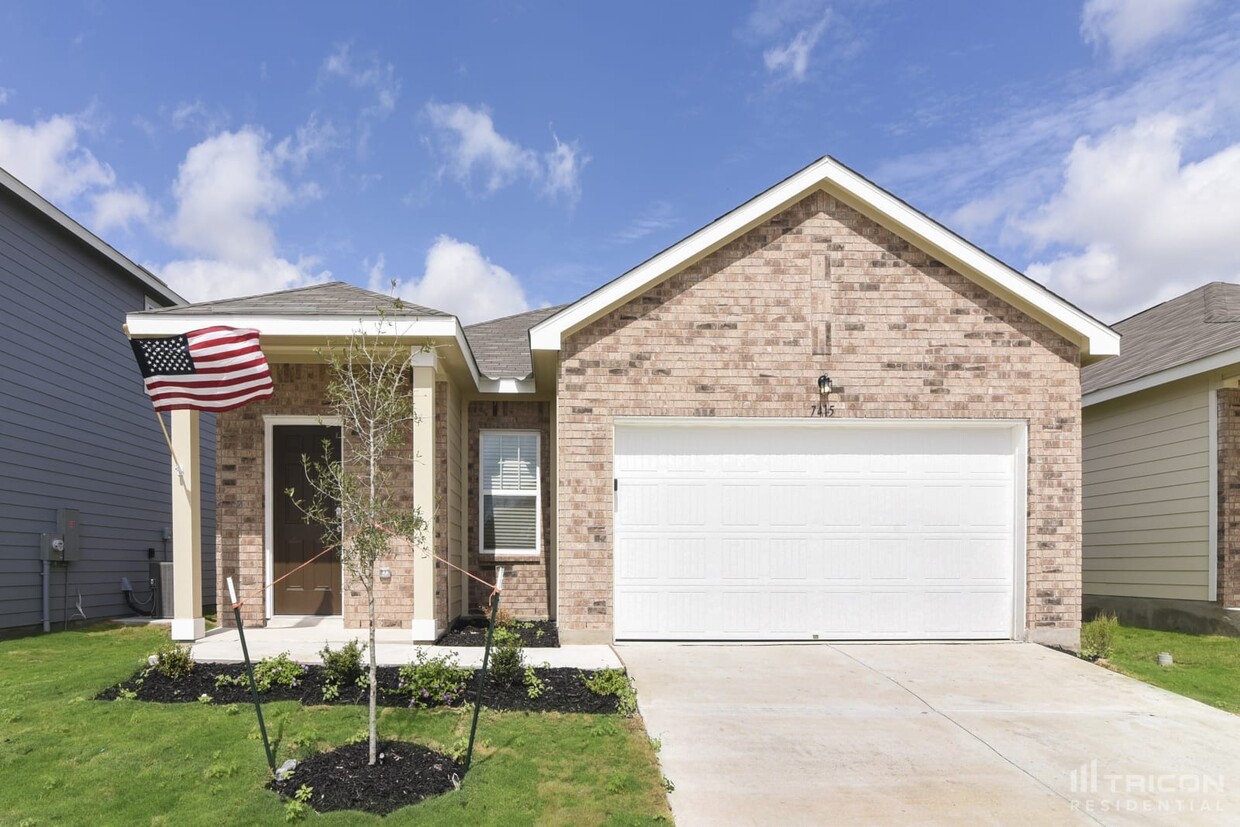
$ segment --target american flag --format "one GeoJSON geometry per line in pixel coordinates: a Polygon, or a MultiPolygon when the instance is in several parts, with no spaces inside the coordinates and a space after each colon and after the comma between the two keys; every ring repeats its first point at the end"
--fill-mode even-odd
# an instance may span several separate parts
{"type": "Polygon", "coordinates": [[[217,326],[200,329],[179,336],[132,339],[131,344],[144,380],[146,392],[152,399],[156,411],[191,409],[210,411],[226,411],[256,400],[269,398],[274,391],[268,366],[259,345],[258,330],[217,326]]]}

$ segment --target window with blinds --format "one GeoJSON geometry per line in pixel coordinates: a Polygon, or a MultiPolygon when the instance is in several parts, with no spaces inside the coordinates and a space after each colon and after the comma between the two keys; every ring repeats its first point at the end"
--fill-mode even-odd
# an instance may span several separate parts
{"type": "Polygon", "coordinates": [[[529,432],[485,431],[480,434],[481,472],[482,552],[488,554],[539,554],[539,434],[529,432]]]}

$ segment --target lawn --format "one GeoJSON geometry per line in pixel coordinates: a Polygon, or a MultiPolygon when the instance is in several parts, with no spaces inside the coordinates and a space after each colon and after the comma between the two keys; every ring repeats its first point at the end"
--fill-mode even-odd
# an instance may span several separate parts
{"type": "Polygon", "coordinates": [[[1149,683],[1233,713],[1240,713],[1240,639],[1231,637],[1187,634],[1120,626],[1117,632],[1110,664],[1120,672],[1149,683]],[[1170,652],[1175,665],[1160,668],[1155,659],[1160,652],[1170,652]]]}
{"type": "MultiPolygon", "coordinates": [[[[0,814],[0,824],[195,825],[284,823],[283,801],[264,788],[268,773],[252,707],[90,700],[97,692],[128,677],[167,637],[157,628],[104,626],[0,642],[0,814]]],[[[403,825],[514,824],[641,824],[671,819],[652,747],[639,720],[599,715],[503,713],[486,711],[482,716],[474,765],[462,790],[397,811],[384,819],[357,813],[310,814],[306,823],[403,825]]],[[[344,743],[365,730],[365,707],[303,707],[294,702],[277,702],[263,707],[280,761],[344,743]]],[[[410,740],[443,750],[468,731],[468,719],[461,711],[388,709],[381,712],[380,736],[410,740]]]]}

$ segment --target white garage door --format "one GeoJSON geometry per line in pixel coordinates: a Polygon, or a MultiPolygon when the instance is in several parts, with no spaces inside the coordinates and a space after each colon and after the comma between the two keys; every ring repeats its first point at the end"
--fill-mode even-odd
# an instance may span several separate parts
{"type": "Polygon", "coordinates": [[[813,421],[803,424],[757,424],[731,420],[709,425],[672,425],[643,421],[618,424],[615,433],[615,634],[618,639],[1010,639],[1013,631],[1016,460],[1022,432],[1012,427],[884,425],[813,421]]]}

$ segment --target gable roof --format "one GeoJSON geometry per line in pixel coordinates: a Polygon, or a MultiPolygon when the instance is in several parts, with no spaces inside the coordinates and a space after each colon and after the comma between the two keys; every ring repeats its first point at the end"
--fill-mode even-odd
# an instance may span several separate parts
{"type": "Polygon", "coordinates": [[[174,291],[163,281],[146,269],[122,254],[4,169],[0,167],[0,186],[58,225],[91,249],[117,266],[161,301],[174,305],[184,305],[187,301],[174,291]]]}
{"type": "Polygon", "coordinates": [[[1240,362],[1240,285],[1214,282],[1143,311],[1112,326],[1124,336],[1124,352],[1118,357],[1082,370],[1082,389],[1085,404],[1093,404],[1240,362]]]}
{"type": "Polygon", "coordinates": [[[399,308],[395,307],[393,297],[339,281],[335,281],[257,295],[201,302],[179,307],[157,309],[133,315],[172,314],[179,316],[241,315],[277,316],[294,315],[334,316],[355,318],[374,315],[381,306],[386,315],[404,317],[450,317],[447,313],[402,301],[399,308]]]}
{"type": "Polygon", "coordinates": [[[464,328],[465,335],[473,352],[480,371],[489,378],[510,378],[523,379],[533,371],[529,345],[529,331],[531,327],[563,309],[567,304],[539,309],[471,325],[464,328]]]}
{"type": "Polygon", "coordinates": [[[1119,354],[1119,335],[1109,327],[1032,280],[967,241],[827,155],[638,266],[531,328],[530,341],[532,350],[559,351],[563,338],[616,308],[779,213],[817,189],[823,189],[1060,333],[1079,346],[1083,363],[1119,354]]]}

